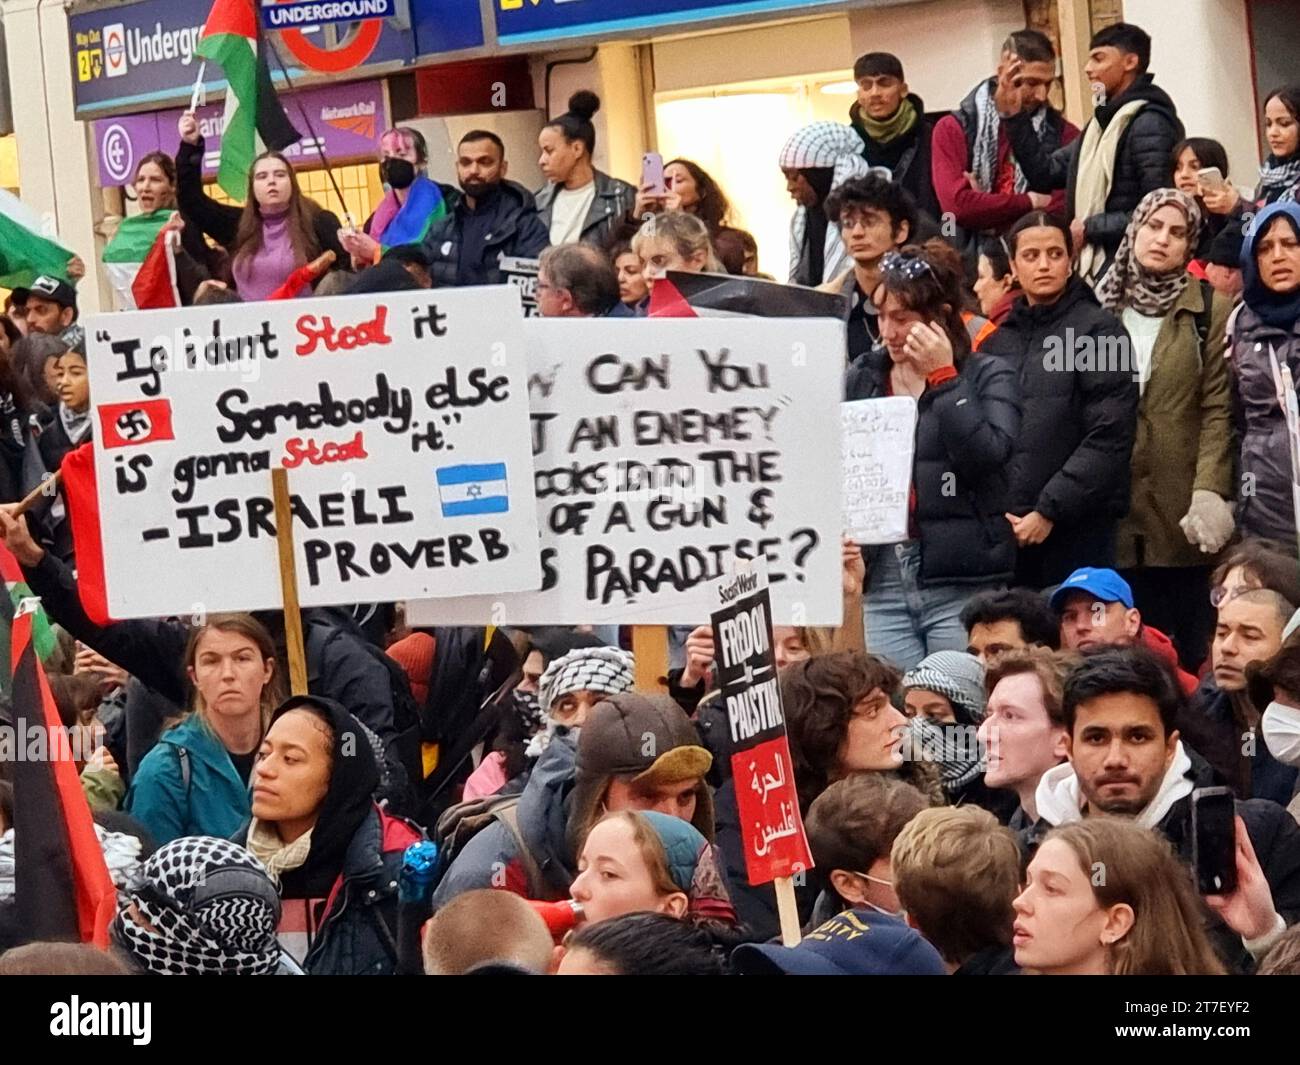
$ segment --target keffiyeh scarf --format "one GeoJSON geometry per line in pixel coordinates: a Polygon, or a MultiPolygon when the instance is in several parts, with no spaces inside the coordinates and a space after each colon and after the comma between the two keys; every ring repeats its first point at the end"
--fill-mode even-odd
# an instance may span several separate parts
{"type": "Polygon", "coordinates": [[[551,662],[540,679],[538,696],[541,712],[549,714],[554,703],[563,695],[584,690],[613,695],[629,690],[634,683],[634,658],[630,653],[611,647],[576,648],[551,662]]]}
{"type": "MultiPolygon", "coordinates": [[[[985,192],[994,191],[998,165],[1000,131],[1002,119],[993,99],[994,81],[990,80],[981,85],[976,92],[975,103],[978,118],[976,134],[972,151],[971,170],[979,190],[985,192]]],[[[1019,164],[1014,159],[1014,193],[1023,194],[1028,191],[1028,181],[1019,164]]],[[[1048,111],[1045,104],[1034,113],[1031,120],[1036,134],[1041,138],[1048,111]]]]}
{"type": "Polygon", "coordinates": [[[1300,152],[1282,160],[1278,160],[1273,155],[1268,156],[1261,166],[1260,175],[1259,198],[1279,202],[1296,202],[1300,186],[1300,152]],[[1280,195],[1271,195],[1278,189],[1282,190],[1280,195]]]}
{"type": "Polygon", "coordinates": [[[247,849],[221,839],[200,836],[179,838],[161,847],[143,865],[140,878],[127,890],[127,896],[150,927],[136,921],[123,908],[113,925],[114,937],[150,973],[163,975],[231,974],[236,975],[269,975],[275,973],[281,956],[276,931],[280,915],[279,899],[263,865],[247,849]]]}

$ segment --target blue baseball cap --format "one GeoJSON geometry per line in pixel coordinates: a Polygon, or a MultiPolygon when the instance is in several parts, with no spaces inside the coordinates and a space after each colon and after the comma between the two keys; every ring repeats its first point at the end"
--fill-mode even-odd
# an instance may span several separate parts
{"type": "Polygon", "coordinates": [[[1076,570],[1052,592],[1049,602],[1052,609],[1059,611],[1065,598],[1075,592],[1082,592],[1097,600],[1108,603],[1117,602],[1129,609],[1134,607],[1133,593],[1129,584],[1113,569],[1103,568],[1083,567],[1076,570]]]}
{"type": "Polygon", "coordinates": [[[732,953],[732,966],[742,975],[947,975],[947,969],[937,950],[916,931],[900,919],[863,908],[844,911],[827,921],[805,936],[798,947],[789,948],[776,944],[744,944],[732,953]]]}

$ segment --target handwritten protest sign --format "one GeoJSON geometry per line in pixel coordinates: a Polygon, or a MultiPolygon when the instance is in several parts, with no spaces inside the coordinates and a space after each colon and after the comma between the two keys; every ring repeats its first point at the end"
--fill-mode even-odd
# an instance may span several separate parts
{"type": "Polygon", "coordinates": [[[711,614],[717,670],[716,679],[728,725],[732,751],[731,762],[749,884],[756,885],[800,873],[813,865],[800,813],[773,649],[770,602],[766,576],[757,570],[721,579],[714,588],[716,607],[711,614]]]}
{"type": "Polygon", "coordinates": [[[528,319],[529,384],[544,581],[541,592],[408,605],[412,624],[592,623],[697,624],[711,609],[710,587],[732,556],[767,560],[776,616],[779,624],[840,624],[840,544],[843,515],[840,494],[825,487],[839,484],[840,428],[836,415],[841,388],[843,325],[832,320],[733,319],[684,320],[528,319]]]}
{"type": "Polygon", "coordinates": [[[880,544],[895,543],[908,538],[908,503],[911,481],[917,410],[916,402],[909,395],[854,401],[842,403],[845,528],[851,539],[858,544],[880,544]]]}
{"type": "Polygon", "coordinates": [[[109,612],[117,617],[276,607],[280,592],[269,469],[289,469],[300,598],[303,606],[538,588],[540,583],[519,295],[501,287],[379,294],[94,316],[87,322],[98,483],[109,612]]]}

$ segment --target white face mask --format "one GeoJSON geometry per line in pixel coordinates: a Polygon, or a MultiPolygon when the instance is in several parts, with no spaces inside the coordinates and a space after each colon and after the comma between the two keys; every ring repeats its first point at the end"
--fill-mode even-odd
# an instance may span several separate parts
{"type": "MultiPolygon", "coordinates": [[[[902,920],[906,920],[906,910],[890,911],[864,899],[861,904],[881,914],[902,920]]],[[[854,871],[857,875],[871,882],[893,888],[893,881],[873,876],[867,873],[854,871]]]]}
{"type": "Polygon", "coordinates": [[[1288,766],[1300,766],[1300,709],[1273,701],[1267,708],[1262,718],[1261,728],[1266,746],[1275,759],[1288,766]]]}

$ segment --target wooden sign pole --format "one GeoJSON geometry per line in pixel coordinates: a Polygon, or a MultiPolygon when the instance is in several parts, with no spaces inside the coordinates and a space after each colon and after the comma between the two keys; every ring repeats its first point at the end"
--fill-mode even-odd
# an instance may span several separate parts
{"type": "Polygon", "coordinates": [[[278,467],[271,472],[280,575],[282,590],[284,622],[289,666],[291,695],[304,695],[308,693],[306,664],[302,623],[299,605],[291,512],[286,469],[278,467]]]}
{"type": "Polygon", "coordinates": [[[11,510],[11,516],[16,517],[25,513],[37,502],[44,497],[52,497],[58,489],[62,478],[61,470],[57,470],[29,493],[11,510]]]}
{"type": "Polygon", "coordinates": [[[796,947],[802,940],[793,881],[791,877],[785,877],[776,877],[773,882],[776,894],[783,946],[796,947]]]}
{"type": "Polygon", "coordinates": [[[635,625],[632,632],[633,653],[635,658],[635,689],[644,692],[660,692],[664,690],[661,679],[666,677],[669,664],[668,631],[665,626],[635,625]]]}

